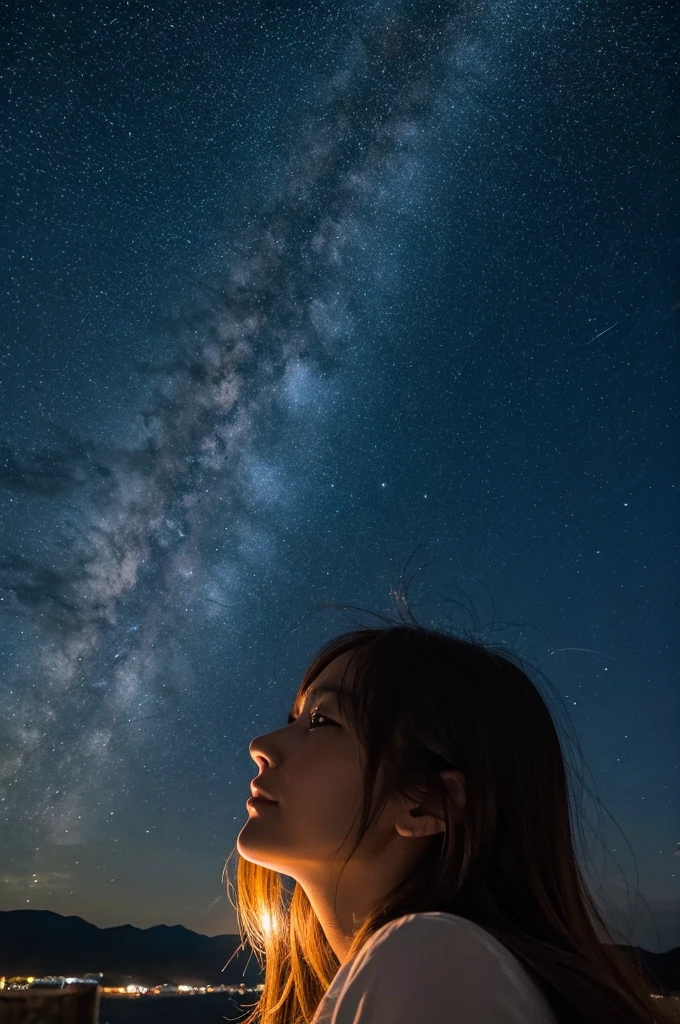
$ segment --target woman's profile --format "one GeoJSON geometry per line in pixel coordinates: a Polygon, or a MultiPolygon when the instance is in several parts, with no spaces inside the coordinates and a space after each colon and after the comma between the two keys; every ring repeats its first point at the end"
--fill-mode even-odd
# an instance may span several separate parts
{"type": "Polygon", "coordinates": [[[595,924],[610,936],[582,877],[573,844],[566,766],[557,730],[543,695],[512,656],[479,642],[418,625],[415,620],[345,633],[326,643],[306,670],[286,724],[251,741],[250,753],[258,768],[247,819],[237,839],[236,902],[240,929],[265,966],[265,988],[247,1024],[409,1024],[428,1021],[485,1024],[636,1024],[668,1021],[631,946],[630,957],[599,939],[595,924]]]}

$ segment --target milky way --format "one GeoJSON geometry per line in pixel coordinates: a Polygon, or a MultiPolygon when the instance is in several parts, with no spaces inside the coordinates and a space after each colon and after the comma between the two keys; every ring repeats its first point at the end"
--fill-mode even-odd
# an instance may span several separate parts
{"type": "Polygon", "coordinates": [[[79,842],[84,797],[101,783],[112,766],[112,736],[118,723],[143,723],[161,713],[172,694],[172,665],[182,654],[173,640],[173,620],[191,604],[202,601],[205,616],[234,608],[243,558],[273,557],[274,534],[253,524],[247,500],[284,505],[291,483],[255,455],[252,435],[274,408],[298,410],[321,421],[334,395],[334,373],[360,341],[353,330],[347,269],[370,237],[370,215],[377,191],[392,177],[408,176],[409,163],[418,160],[422,137],[440,105],[457,99],[461,113],[469,109],[488,52],[480,38],[491,22],[500,28],[509,8],[468,4],[455,9],[436,4],[412,17],[407,9],[376,7],[347,49],[342,69],[328,78],[288,151],[280,191],[232,248],[237,253],[224,271],[199,286],[192,305],[174,319],[175,355],[143,368],[153,382],[154,398],[139,408],[135,447],[109,451],[86,439],[68,436],[60,450],[2,453],[2,483],[9,491],[62,503],[61,532],[45,558],[10,550],[2,558],[3,604],[26,620],[39,642],[19,659],[5,708],[0,776],[8,815],[23,801],[25,824],[58,842],[79,842]],[[215,565],[202,564],[201,541],[217,522],[227,531],[227,549],[215,565]]]}

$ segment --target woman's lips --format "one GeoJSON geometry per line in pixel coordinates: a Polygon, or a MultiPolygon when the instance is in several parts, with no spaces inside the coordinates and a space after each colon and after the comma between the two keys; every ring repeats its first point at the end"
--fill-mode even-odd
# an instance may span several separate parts
{"type": "Polygon", "coordinates": [[[260,796],[255,797],[251,796],[246,802],[246,806],[258,809],[265,807],[277,806],[277,803],[260,796]]]}
{"type": "Polygon", "coordinates": [[[275,798],[270,797],[268,793],[258,784],[257,780],[252,780],[250,787],[251,793],[254,798],[258,798],[260,797],[270,802],[276,803],[275,798]]]}

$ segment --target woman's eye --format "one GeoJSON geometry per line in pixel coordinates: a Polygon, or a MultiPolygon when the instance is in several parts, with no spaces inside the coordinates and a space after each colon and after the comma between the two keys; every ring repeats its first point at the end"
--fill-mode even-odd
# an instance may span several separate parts
{"type": "MultiPolygon", "coordinates": [[[[310,727],[308,728],[313,729],[321,726],[314,724],[314,719],[319,718],[323,719],[322,725],[338,725],[338,723],[332,720],[325,715],[318,711],[318,708],[312,708],[309,713],[310,727]]],[[[287,724],[289,725],[297,720],[295,716],[289,714],[287,724]]]]}
{"type": "Polygon", "coordinates": [[[336,725],[336,723],[323,714],[319,712],[317,708],[312,708],[309,713],[310,728],[314,728],[318,727],[313,724],[313,717],[325,719],[322,724],[329,725],[336,725]]]}

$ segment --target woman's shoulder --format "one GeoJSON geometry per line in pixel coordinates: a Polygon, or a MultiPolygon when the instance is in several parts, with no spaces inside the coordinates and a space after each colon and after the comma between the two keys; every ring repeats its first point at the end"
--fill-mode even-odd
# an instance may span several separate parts
{"type": "Polygon", "coordinates": [[[389,955],[391,959],[402,955],[410,959],[443,958],[452,965],[475,967],[486,970],[493,964],[497,965],[506,976],[515,978],[518,966],[523,973],[520,962],[502,943],[481,926],[466,918],[446,912],[432,911],[404,915],[389,922],[380,928],[369,938],[357,957],[370,958],[389,955]]]}
{"type": "MultiPolygon", "coordinates": [[[[399,1021],[416,1019],[425,1007],[431,1015],[446,1014],[455,1006],[460,1012],[460,1020],[498,1022],[538,1021],[547,1023],[554,1021],[547,1002],[514,955],[480,926],[464,918],[444,912],[425,912],[405,915],[386,923],[370,937],[354,959],[342,967],[327,994],[324,1009],[327,1013],[335,1006],[334,1024],[359,1021],[367,1024],[384,1019],[399,1021]],[[361,1007],[363,1014],[354,1015],[361,1007]]],[[[320,1023],[332,1017],[321,1015],[320,1023]]]]}
{"type": "Polygon", "coordinates": [[[431,912],[410,913],[390,921],[374,932],[363,948],[362,952],[369,946],[376,947],[390,940],[391,945],[402,944],[442,942],[466,945],[472,941],[473,947],[480,946],[493,952],[508,956],[508,950],[493,936],[481,926],[464,917],[443,911],[429,911],[431,912]]]}
{"type": "Polygon", "coordinates": [[[391,963],[416,963],[430,973],[446,966],[446,977],[449,984],[467,988],[490,981],[502,986],[509,996],[513,992],[522,999],[533,998],[538,992],[537,987],[519,959],[500,941],[480,925],[464,917],[446,912],[435,911],[408,914],[389,922],[374,933],[360,952],[368,959],[383,958],[391,963]]]}

